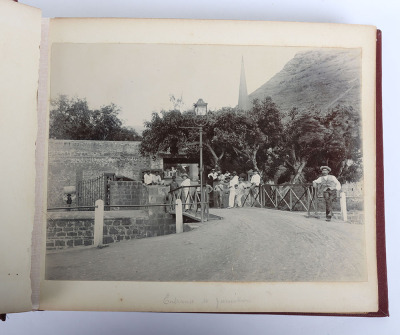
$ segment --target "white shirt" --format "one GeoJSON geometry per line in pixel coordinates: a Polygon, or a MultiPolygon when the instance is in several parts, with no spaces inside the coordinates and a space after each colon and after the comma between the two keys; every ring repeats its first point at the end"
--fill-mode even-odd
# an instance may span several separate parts
{"type": "Polygon", "coordinates": [[[235,189],[235,185],[238,185],[239,183],[238,176],[234,176],[230,181],[229,183],[229,187],[232,191],[233,188],[233,190],[235,189]]]}
{"type": "Polygon", "coordinates": [[[261,181],[260,175],[258,174],[254,174],[252,177],[250,182],[252,183],[250,184],[256,184],[254,185],[259,186],[261,181]]]}
{"type": "Polygon", "coordinates": [[[161,176],[159,175],[153,175],[153,179],[152,182],[156,184],[157,184],[161,183],[161,176]]]}
{"type": "MultiPolygon", "coordinates": [[[[336,185],[336,190],[341,190],[341,185],[340,183],[335,176],[331,175],[329,175],[335,183],[336,185]]],[[[321,181],[325,180],[325,182],[328,178],[328,174],[327,176],[322,176],[317,179],[318,180],[313,181],[318,184],[323,182],[321,181]]]]}
{"type": "MultiPolygon", "coordinates": [[[[191,184],[190,178],[185,178],[187,179],[183,180],[180,186],[190,186],[191,184]]],[[[188,191],[188,188],[185,188],[186,191],[188,191]]]]}
{"type": "Polygon", "coordinates": [[[151,176],[146,173],[145,175],[144,173],[144,182],[146,185],[150,185],[152,183],[152,179],[151,176]]]}

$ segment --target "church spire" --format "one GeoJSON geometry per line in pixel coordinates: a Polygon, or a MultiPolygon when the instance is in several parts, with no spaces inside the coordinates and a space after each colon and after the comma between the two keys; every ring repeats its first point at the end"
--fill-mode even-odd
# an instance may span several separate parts
{"type": "Polygon", "coordinates": [[[240,80],[239,93],[238,106],[239,110],[243,110],[248,111],[251,107],[250,101],[248,96],[247,89],[245,74],[244,63],[243,57],[242,55],[241,70],[240,80]]]}

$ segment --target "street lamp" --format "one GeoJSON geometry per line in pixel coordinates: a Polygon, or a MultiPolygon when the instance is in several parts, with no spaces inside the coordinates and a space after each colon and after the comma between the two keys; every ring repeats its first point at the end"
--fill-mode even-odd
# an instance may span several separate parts
{"type": "Polygon", "coordinates": [[[200,137],[199,141],[200,151],[200,181],[201,203],[201,222],[204,222],[204,204],[205,198],[204,200],[203,179],[203,146],[202,139],[203,127],[206,123],[207,121],[206,117],[207,113],[207,106],[208,104],[203,101],[204,100],[200,98],[195,104],[194,102],[194,108],[196,116],[196,123],[199,127],[200,137]]]}
{"type": "Polygon", "coordinates": [[[203,117],[206,116],[207,112],[207,106],[208,104],[203,101],[204,100],[200,98],[194,105],[196,115],[199,116],[203,117]]]}

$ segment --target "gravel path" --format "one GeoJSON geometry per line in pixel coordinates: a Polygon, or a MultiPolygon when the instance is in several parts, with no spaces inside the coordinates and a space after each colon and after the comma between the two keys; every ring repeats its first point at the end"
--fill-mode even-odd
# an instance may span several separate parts
{"type": "Polygon", "coordinates": [[[64,280],[112,280],[157,281],[361,281],[366,280],[366,264],[364,238],[364,226],[346,223],[335,220],[328,222],[321,219],[307,218],[303,214],[255,208],[211,210],[214,214],[224,217],[224,220],[208,222],[189,232],[143,239],[123,241],[102,249],[90,248],[53,253],[46,256],[46,278],[64,280]]]}

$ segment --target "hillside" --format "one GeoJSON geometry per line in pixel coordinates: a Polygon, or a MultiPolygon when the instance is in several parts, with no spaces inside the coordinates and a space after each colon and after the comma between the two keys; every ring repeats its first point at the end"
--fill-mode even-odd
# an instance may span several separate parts
{"type": "Polygon", "coordinates": [[[305,111],[311,107],[314,106],[323,112],[337,104],[350,105],[356,110],[360,110],[361,102],[360,92],[361,72],[361,54],[359,49],[323,49],[321,48],[308,51],[297,53],[294,58],[287,63],[282,70],[259,88],[249,95],[251,101],[256,98],[261,100],[267,96],[270,96],[280,109],[284,113],[295,107],[305,111]]]}

